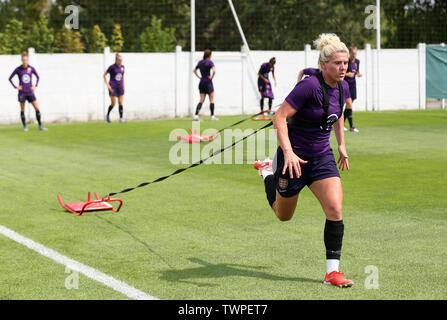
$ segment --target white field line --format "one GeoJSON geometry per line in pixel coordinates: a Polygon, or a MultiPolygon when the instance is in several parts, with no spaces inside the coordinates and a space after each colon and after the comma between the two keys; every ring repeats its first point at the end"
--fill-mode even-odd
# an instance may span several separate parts
{"type": "Polygon", "coordinates": [[[139,290],[127,284],[97,270],[74,260],[30,239],[25,237],[10,229],[0,225],[0,234],[1,234],[10,239],[25,246],[34,251],[54,261],[82,274],[91,279],[101,283],[112,289],[125,295],[130,298],[140,300],[157,300],[157,298],[139,290]]]}

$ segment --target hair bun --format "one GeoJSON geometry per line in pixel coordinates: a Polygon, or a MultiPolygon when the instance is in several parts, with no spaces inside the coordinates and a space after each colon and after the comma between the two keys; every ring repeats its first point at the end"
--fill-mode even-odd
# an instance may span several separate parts
{"type": "Polygon", "coordinates": [[[315,46],[317,50],[321,51],[327,46],[335,46],[339,45],[341,41],[339,37],[335,34],[331,33],[322,33],[324,34],[320,34],[318,38],[314,41],[314,46],[315,46]]]}

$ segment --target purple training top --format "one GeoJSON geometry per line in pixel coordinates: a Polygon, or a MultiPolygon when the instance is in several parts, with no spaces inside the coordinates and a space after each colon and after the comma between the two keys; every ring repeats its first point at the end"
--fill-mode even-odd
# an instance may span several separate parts
{"type": "Polygon", "coordinates": [[[18,88],[17,87],[12,80],[12,79],[16,74],[19,78],[19,85],[22,86],[22,90],[19,91],[19,94],[29,94],[33,93],[32,88],[33,84],[32,83],[32,77],[33,73],[36,76],[37,80],[35,85],[37,88],[40,79],[38,74],[34,67],[30,65],[28,65],[25,69],[21,64],[20,66],[16,68],[10,76],[9,79],[10,83],[12,84],[14,88],[18,88]]]}
{"type": "MultiPolygon", "coordinates": [[[[300,81],[286,98],[285,100],[297,111],[293,117],[306,122],[313,123],[317,123],[321,122],[323,111],[323,95],[321,86],[316,76],[311,76],[300,81]]],[[[288,124],[288,133],[291,144],[295,153],[305,156],[318,156],[324,154],[330,147],[329,139],[332,128],[327,131],[317,128],[308,128],[298,127],[288,124]]],[[[340,95],[338,87],[333,88],[325,83],[329,99],[328,120],[338,120],[341,116],[341,110],[339,101],[340,95]]],[[[344,81],[342,83],[344,94],[343,101],[350,97],[349,85],[344,81]]]]}
{"type": "Polygon", "coordinates": [[[124,65],[118,66],[115,62],[115,64],[110,65],[106,72],[110,74],[110,78],[109,82],[110,86],[114,89],[119,88],[123,88],[123,83],[122,78],[123,80],[124,72],[125,70],[124,65]]]}
{"type": "Polygon", "coordinates": [[[347,72],[354,72],[354,77],[345,77],[345,79],[348,83],[350,87],[355,87],[356,85],[356,75],[359,71],[359,66],[360,62],[357,58],[353,61],[349,60],[348,64],[348,68],[347,72]]]}
{"type": "Polygon", "coordinates": [[[204,59],[206,60],[200,60],[197,65],[195,69],[199,69],[201,74],[201,78],[200,81],[210,81],[212,80],[208,78],[211,74],[211,69],[215,66],[213,62],[209,59],[204,59]]]}
{"type": "MultiPolygon", "coordinates": [[[[274,67],[271,67],[268,62],[262,64],[258,72],[259,73],[263,75],[266,79],[269,79],[269,73],[272,72],[273,74],[274,70],[274,67]]],[[[262,77],[261,79],[260,77],[259,79],[263,81],[262,77]]]]}

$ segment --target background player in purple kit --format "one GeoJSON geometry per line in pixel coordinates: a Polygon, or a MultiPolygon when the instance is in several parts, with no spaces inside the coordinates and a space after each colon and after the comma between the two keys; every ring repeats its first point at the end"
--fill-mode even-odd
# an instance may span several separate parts
{"type": "Polygon", "coordinates": [[[304,76],[307,76],[316,75],[320,70],[316,68],[307,68],[300,70],[298,77],[297,82],[300,82],[304,76]]]}
{"type": "MultiPolygon", "coordinates": [[[[272,57],[268,62],[262,64],[258,72],[258,89],[260,93],[261,97],[260,102],[260,106],[261,112],[264,111],[264,99],[266,96],[269,100],[269,110],[273,109],[272,108],[272,102],[274,97],[271,84],[269,78],[269,73],[272,72],[272,76],[276,85],[277,84],[274,70],[274,66],[276,63],[276,58],[272,57]]],[[[272,110],[270,114],[273,114],[272,110]]]]}
{"type": "Polygon", "coordinates": [[[123,101],[125,89],[124,73],[125,71],[124,65],[122,63],[123,59],[121,55],[117,53],[115,57],[115,63],[110,66],[104,74],[104,80],[108,88],[111,100],[111,104],[108,109],[106,120],[110,124],[110,113],[116,103],[117,98],[118,98],[120,122],[124,123],[125,121],[123,117],[123,101]],[[110,74],[110,79],[111,80],[107,81],[107,74],[110,74]]]}
{"type": "Polygon", "coordinates": [[[273,120],[277,134],[279,145],[274,161],[256,162],[254,166],[264,178],[265,190],[269,204],[282,222],[292,218],[296,208],[300,191],[307,185],[319,201],[325,214],[324,242],[326,249],[326,274],[323,283],[343,287],[351,287],[354,281],[343,278],[344,273],[339,271],[339,262],[341,254],[344,226],[342,218],[342,187],[339,173],[329,139],[333,128],[338,144],[339,157],[338,162],[340,170],[349,169],[348,157],[344,139],[343,105],[350,94],[348,85],[343,80],[347,70],[348,58],[348,49],[335,34],[322,34],[314,43],[320,52],[319,65],[321,72],[300,81],[286,98],[273,120]]]}
{"type": "Polygon", "coordinates": [[[196,108],[195,114],[193,120],[199,121],[199,113],[201,109],[207,95],[209,96],[211,120],[218,120],[214,114],[215,105],[214,104],[214,89],[212,80],[216,73],[216,69],[214,64],[211,59],[212,51],[207,48],[204,52],[203,59],[199,61],[193,72],[200,80],[199,84],[200,100],[196,108]],[[200,70],[201,76],[198,75],[197,70],[200,70]]]}
{"type": "Polygon", "coordinates": [[[348,82],[351,96],[351,100],[347,101],[345,110],[344,115],[345,120],[348,119],[350,126],[350,131],[355,132],[360,132],[353,124],[353,103],[357,96],[356,81],[356,77],[363,77],[359,70],[359,66],[360,62],[357,58],[357,47],[352,44],[349,48],[349,60],[348,69],[344,80],[348,82]]]}
{"type": "Polygon", "coordinates": [[[41,114],[39,108],[38,102],[34,94],[34,92],[38,85],[40,79],[38,74],[35,68],[29,65],[29,58],[27,53],[23,52],[21,56],[22,65],[16,68],[10,76],[9,80],[13,87],[19,90],[18,95],[18,99],[20,103],[21,113],[21,119],[24,129],[24,131],[28,131],[28,128],[26,124],[25,113],[24,114],[26,101],[32,104],[35,110],[37,122],[38,120],[39,130],[48,130],[41,124],[41,114]],[[17,87],[12,80],[15,75],[17,75],[19,79],[19,84],[17,87]],[[35,75],[37,80],[35,85],[33,85],[32,80],[32,75],[35,75]]]}

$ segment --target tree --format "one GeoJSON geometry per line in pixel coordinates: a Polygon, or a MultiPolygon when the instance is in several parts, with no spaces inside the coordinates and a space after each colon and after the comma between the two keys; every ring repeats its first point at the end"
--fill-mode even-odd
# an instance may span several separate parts
{"type": "Polygon", "coordinates": [[[35,52],[43,53],[47,52],[52,53],[53,51],[54,35],[54,30],[48,26],[48,20],[42,12],[39,19],[31,28],[27,35],[25,40],[27,47],[32,47],[37,51],[35,52]]]}
{"type": "Polygon", "coordinates": [[[85,47],[81,40],[82,36],[80,32],[71,30],[67,28],[63,25],[62,27],[56,34],[54,42],[54,52],[61,53],[82,53],[85,47]]]}
{"type": "MultiPolygon", "coordinates": [[[[124,41],[121,51],[138,51],[141,49],[139,34],[147,27],[151,25],[151,19],[152,15],[163,20],[163,27],[174,28],[177,43],[187,49],[189,45],[189,12],[190,0],[94,0],[76,0],[75,3],[80,6],[80,18],[81,27],[87,29],[91,29],[95,24],[99,25],[106,36],[110,40],[115,24],[120,24],[124,41]]],[[[50,14],[51,18],[51,26],[56,29],[63,23],[65,16],[62,10],[68,5],[73,4],[73,0],[54,0],[50,14]]],[[[20,1],[18,0],[8,0],[11,1],[20,1]]],[[[210,1],[210,3],[215,2],[219,1],[210,1]]]]}
{"type": "Polygon", "coordinates": [[[122,50],[124,43],[123,36],[121,31],[121,27],[119,24],[115,24],[111,37],[111,47],[113,52],[119,52],[122,50]]]}
{"type": "Polygon", "coordinates": [[[87,52],[92,53],[102,53],[104,49],[107,45],[107,39],[106,37],[99,26],[100,25],[94,25],[92,29],[90,30],[86,29],[82,29],[82,33],[84,37],[87,47],[87,52]]]}
{"type": "Polygon", "coordinates": [[[24,37],[23,26],[21,22],[15,19],[12,19],[6,24],[5,31],[2,35],[2,46],[5,54],[18,54],[25,50],[26,46],[24,44],[24,37]]]}
{"type": "Polygon", "coordinates": [[[425,1],[427,0],[395,0],[388,2],[384,2],[382,6],[384,15],[390,26],[382,32],[387,36],[384,42],[384,46],[388,48],[415,48],[419,42],[432,43],[437,43],[446,42],[447,18],[447,0],[425,1]]]}
{"type": "Polygon", "coordinates": [[[0,33],[0,54],[7,54],[7,50],[8,50],[6,46],[5,45],[5,35],[2,33],[0,33]]]}
{"type": "Polygon", "coordinates": [[[162,20],[152,16],[151,22],[150,26],[146,27],[140,36],[140,47],[142,51],[149,52],[164,52],[173,51],[175,48],[176,41],[174,28],[162,28],[162,20]]]}

